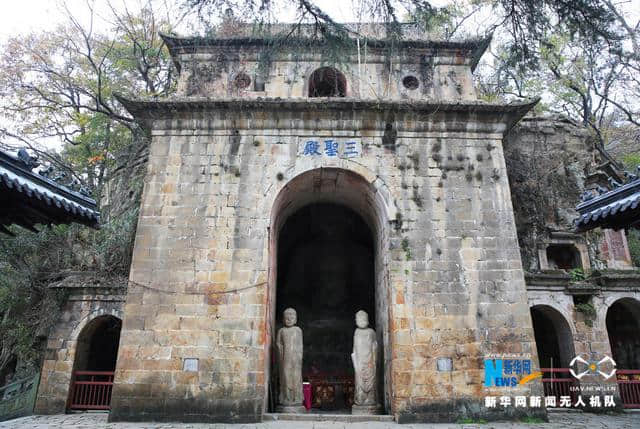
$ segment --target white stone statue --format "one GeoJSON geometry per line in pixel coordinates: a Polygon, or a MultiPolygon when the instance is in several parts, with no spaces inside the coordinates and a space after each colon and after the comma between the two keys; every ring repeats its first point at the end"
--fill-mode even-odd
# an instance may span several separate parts
{"type": "Polygon", "coordinates": [[[276,342],[279,364],[279,398],[279,412],[302,412],[306,409],[302,406],[303,400],[302,367],[303,351],[303,338],[302,331],[299,327],[295,326],[297,321],[297,312],[292,308],[287,308],[284,312],[283,316],[284,320],[284,326],[278,330],[276,342]]]}
{"type": "Polygon", "coordinates": [[[354,334],[352,360],[354,366],[355,376],[355,381],[354,404],[352,410],[352,414],[374,414],[378,412],[380,407],[377,401],[376,389],[377,385],[376,381],[377,373],[377,341],[375,331],[369,327],[368,314],[363,310],[356,312],[356,322],[357,328],[354,334]]]}

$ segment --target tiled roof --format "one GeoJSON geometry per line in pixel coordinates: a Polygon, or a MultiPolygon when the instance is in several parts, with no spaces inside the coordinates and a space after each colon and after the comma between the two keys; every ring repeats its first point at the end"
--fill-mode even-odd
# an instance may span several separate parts
{"type": "Polygon", "coordinates": [[[640,177],[631,182],[597,196],[597,197],[579,204],[576,208],[580,215],[575,221],[576,228],[581,231],[585,231],[598,227],[618,229],[636,225],[640,225],[640,177]]]}
{"type": "Polygon", "coordinates": [[[34,224],[55,224],[75,222],[97,228],[99,221],[99,214],[94,200],[55,182],[46,177],[32,172],[30,166],[22,160],[7,153],[0,151],[0,231],[8,232],[5,227],[12,224],[17,224],[29,229],[34,229],[34,224]]]}

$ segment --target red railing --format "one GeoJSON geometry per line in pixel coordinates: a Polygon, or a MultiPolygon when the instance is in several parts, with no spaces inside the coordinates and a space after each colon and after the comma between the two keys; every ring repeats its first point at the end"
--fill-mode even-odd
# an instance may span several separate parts
{"type": "Polygon", "coordinates": [[[69,409],[96,410],[109,410],[113,385],[114,371],[74,371],[72,377],[71,390],[69,404],[69,409]]]}
{"type": "Polygon", "coordinates": [[[578,381],[570,375],[569,368],[541,368],[541,372],[543,372],[542,382],[545,396],[556,396],[556,404],[560,404],[560,396],[567,396],[571,397],[572,403],[576,401],[578,392],[573,388],[578,386],[578,381]]]}
{"type": "Polygon", "coordinates": [[[345,408],[349,409],[353,405],[354,393],[354,376],[341,373],[320,373],[306,374],[302,378],[311,382],[312,390],[312,407],[323,409],[340,409],[345,408]]]}
{"type": "Polygon", "coordinates": [[[624,408],[640,408],[640,370],[628,370],[620,369],[616,371],[618,387],[624,408]]]}

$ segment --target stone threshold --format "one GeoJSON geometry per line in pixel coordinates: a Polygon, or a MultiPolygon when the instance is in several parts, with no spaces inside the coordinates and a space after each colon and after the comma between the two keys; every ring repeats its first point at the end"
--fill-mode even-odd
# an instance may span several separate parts
{"type": "Polygon", "coordinates": [[[389,415],[362,415],[340,414],[308,413],[301,414],[283,413],[265,413],[263,416],[263,421],[303,421],[320,422],[329,421],[350,423],[375,421],[376,422],[394,422],[393,416],[389,415]]]}

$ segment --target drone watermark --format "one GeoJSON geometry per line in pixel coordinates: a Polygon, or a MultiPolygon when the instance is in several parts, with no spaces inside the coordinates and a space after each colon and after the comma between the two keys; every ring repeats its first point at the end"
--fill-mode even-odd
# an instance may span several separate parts
{"type": "Polygon", "coordinates": [[[616,374],[616,363],[610,356],[604,355],[606,356],[598,361],[589,362],[580,355],[576,355],[570,363],[569,370],[572,376],[579,380],[580,379],[589,374],[599,374],[606,380],[616,374]],[[612,368],[610,372],[605,372],[600,368],[608,362],[612,368]],[[578,364],[581,363],[586,365],[586,370],[578,373],[578,364]]]}

